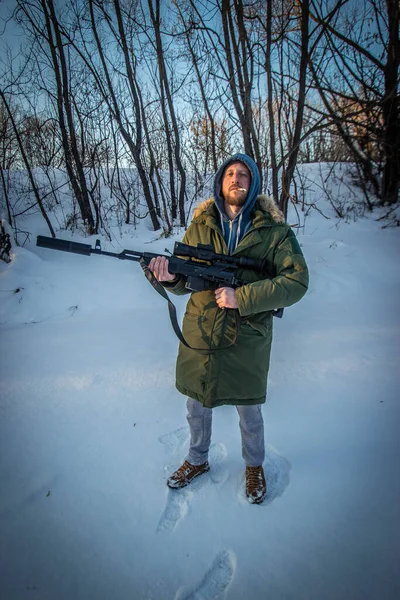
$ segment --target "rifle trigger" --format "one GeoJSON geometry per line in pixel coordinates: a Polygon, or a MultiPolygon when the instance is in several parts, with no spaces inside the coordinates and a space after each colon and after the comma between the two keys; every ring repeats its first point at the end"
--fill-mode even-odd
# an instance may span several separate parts
{"type": "Polygon", "coordinates": [[[97,250],[101,250],[101,243],[99,239],[97,239],[95,243],[95,249],[97,250]]]}

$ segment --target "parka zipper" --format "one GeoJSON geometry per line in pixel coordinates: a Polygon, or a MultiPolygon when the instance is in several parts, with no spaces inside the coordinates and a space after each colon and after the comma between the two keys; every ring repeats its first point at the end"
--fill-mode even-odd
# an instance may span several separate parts
{"type": "Polygon", "coordinates": [[[229,249],[231,245],[232,227],[232,225],[233,223],[231,219],[229,222],[229,236],[227,245],[228,249],[228,255],[229,253],[229,249]]]}

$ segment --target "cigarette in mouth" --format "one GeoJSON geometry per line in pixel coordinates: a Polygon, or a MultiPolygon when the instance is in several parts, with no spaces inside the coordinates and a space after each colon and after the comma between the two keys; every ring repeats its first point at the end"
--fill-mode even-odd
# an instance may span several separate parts
{"type": "Polygon", "coordinates": [[[238,191],[241,191],[246,192],[248,190],[244,188],[237,188],[238,191]]]}

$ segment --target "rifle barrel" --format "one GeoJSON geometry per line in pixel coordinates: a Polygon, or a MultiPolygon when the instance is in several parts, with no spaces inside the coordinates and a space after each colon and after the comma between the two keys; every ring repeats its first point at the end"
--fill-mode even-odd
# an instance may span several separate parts
{"type": "Polygon", "coordinates": [[[94,249],[91,245],[74,242],[62,239],[43,236],[37,236],[37,246],[54,250],[58,250],[78,254],[87,255],[96,254],[113,257],[122,260],[127,260],[139,262],[142,258],[147,266],[151,259],[161,255],[154,253],[142,252],[126,249],[119,253],[105,251],[101,249],[99,240],[97,240],[94,249]]]}

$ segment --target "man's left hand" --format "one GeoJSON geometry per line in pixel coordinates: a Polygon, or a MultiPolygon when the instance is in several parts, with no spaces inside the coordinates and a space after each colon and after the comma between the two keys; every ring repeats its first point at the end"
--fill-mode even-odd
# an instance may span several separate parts
{"type": "Polygon", "coordinates": [[[237,309],[238,305],[236,297],[235,290],[229,287],[222,287],[215,290],[215,295],[217,304],[221,308],[226,308],[237,309]]]}

